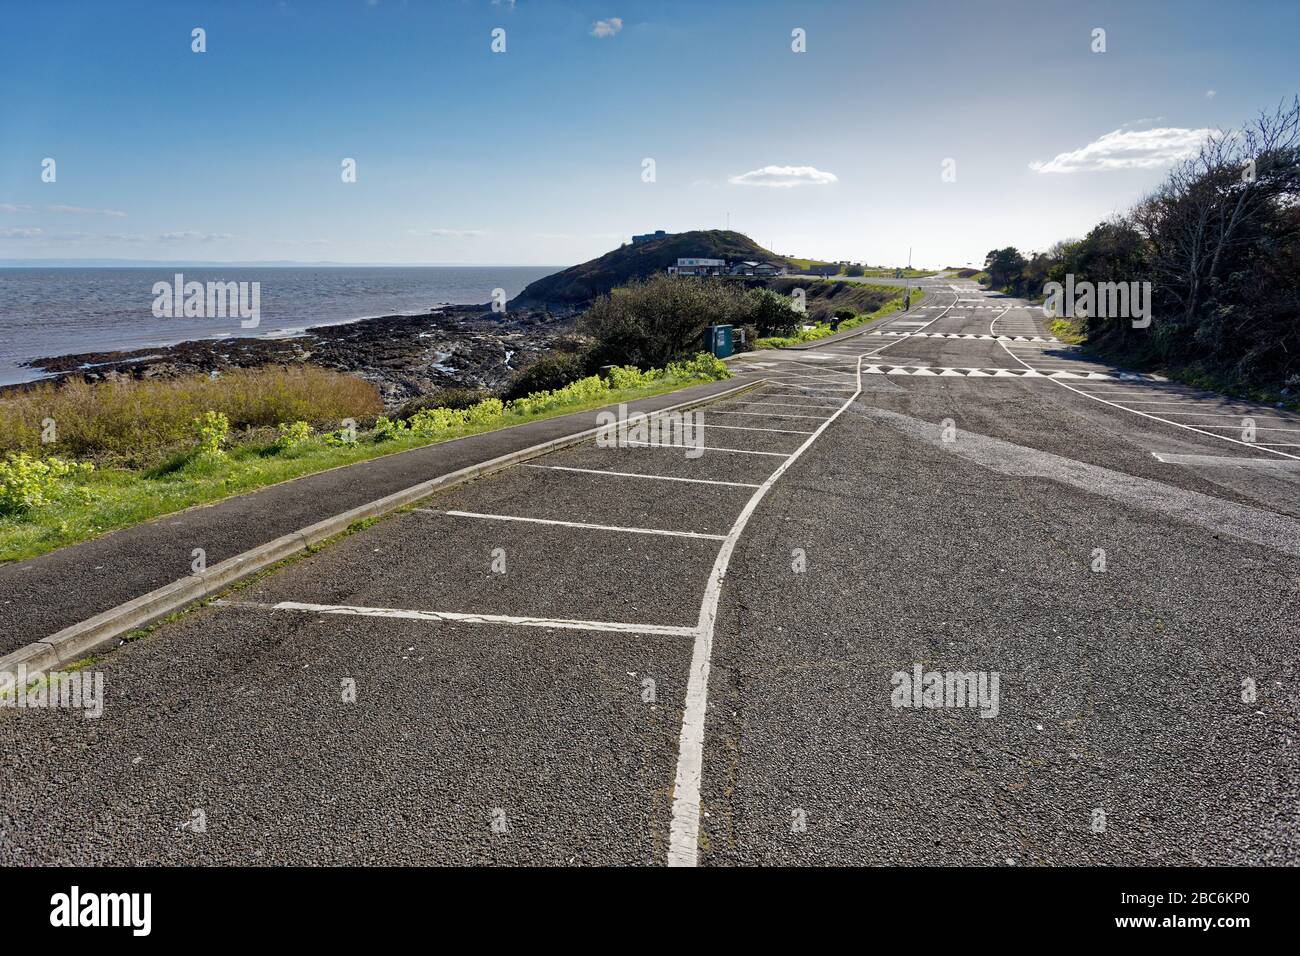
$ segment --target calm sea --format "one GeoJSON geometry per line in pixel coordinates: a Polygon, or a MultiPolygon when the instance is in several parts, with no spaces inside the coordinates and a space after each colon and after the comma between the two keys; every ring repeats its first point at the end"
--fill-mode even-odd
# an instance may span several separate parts
{"type": "Polygon", "coordinates": [[[418,314],[440,304],[473,304],[490,302],[493,288],[502,288],[511,298],[532,281],[555,271],[559,267],[280,267],[240,268],[133,267],[129,268],[0,268],[0,385],[41,378],[41,372],[22,366],[33,358],[87,352],[151,348],[190,340],[245,336],[292,336],[314,325],[335,324],[381,315],[418,314]],[[154,282],[172,282],[179,271],[187,282],[260,282],[260,327],[242,330],[238,318],[155,318],[152,313],[154,282]]]}

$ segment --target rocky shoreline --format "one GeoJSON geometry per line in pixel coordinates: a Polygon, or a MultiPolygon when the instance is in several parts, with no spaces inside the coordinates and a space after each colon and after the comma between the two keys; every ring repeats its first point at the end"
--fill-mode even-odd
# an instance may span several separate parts
{"type": "MultiPolygon", "coordinates": [[[[150,349],[80,353],[32,360],[29,365],[59,380],[78,378],[91,382],[170,377],[183,374],[272,365],[311,364],[352,374],[375,384],[386,405],[390,407],[439,387],[497,388],[518,370],[552,347],[556,339],[571,329],[577,310],[560,313],[544,309],[521,309],[498,315],[481,306],[443,306],[421,315],[395,315],[311,328],[294,337],[197,340],[150,349]]],[[[32,387],[30,383],[0,388],[0,393],[32,387]]]]}

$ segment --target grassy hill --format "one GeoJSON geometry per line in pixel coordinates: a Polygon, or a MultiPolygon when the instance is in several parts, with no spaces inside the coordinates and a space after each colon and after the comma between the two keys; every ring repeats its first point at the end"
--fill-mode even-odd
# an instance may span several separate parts
{"type": "Polygon", "coordinates": [[[581,306],[631,280],[662,272],[680,257],[716,258],[728,260],[754,260],[784,263],[789,261],[760,246],[748,237],[735,231],[703,230],[673,234],[638,245],[625,245],[597,258],[542,278],[530,284],[511,302],[510,306],[581,306]]]}

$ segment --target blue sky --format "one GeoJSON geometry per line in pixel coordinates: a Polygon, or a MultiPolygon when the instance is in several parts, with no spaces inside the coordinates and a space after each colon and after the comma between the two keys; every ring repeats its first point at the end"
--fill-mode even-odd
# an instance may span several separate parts
{"type": "Polygon", "coordinates": [[[732,226],[783,254],[895,264],[907,258],[932,266],[978,261],[993,246],[1044,247],[1126,207],[1160,181],[1169,161],[1211,127],[1229,128],[1300,90],[1300,3],[1016,2],[664,2],[507,0],[228,0],[221,2],[0,2],[0,258],[111,258],[225,261],[293,259],[396,263],[567,264],[605,252],[635,232],[732,226]],[[206,29],[207,53],[190,51],[194,27],[206,29]],[[357,162],[357,182],[341,182],[341,160],[357,162]],[[506,30],[506,52],[491,52],[491,30],[506,30]],[[41,182],[41,161],[56,160],[57,181],[41,182]],[[1106,30],[1106,52],[1091,52],[1093,28],[1106,30]],[[806,30],[806,53],[791,51],[794,28],[806,30]],[[655,160],[655,182],[642,181],[643,159],[655,160]],[[956,181],[941,177],[950,158],[956,181]]]}

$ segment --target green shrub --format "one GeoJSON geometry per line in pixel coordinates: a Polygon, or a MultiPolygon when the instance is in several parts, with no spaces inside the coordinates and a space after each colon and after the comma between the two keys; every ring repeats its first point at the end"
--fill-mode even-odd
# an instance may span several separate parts
{"type": "Polygon", "coordinates": [[[729,379],[732,373],[726,363],[710,353],[701,352],[688,361],[672,363],[665,370],[667,378],[675,380],[692,380],[711,381],[729,379]]]}
{"type": "Polygon", "coordinates": [[[337,430],[324,435],[323,440],[327,446],[336,447],[351,447],[358,444],[357,433],[355,426],[350,424],[337,430]]]}
{"type": "Polygon", "coordinates": [[[405,421],[420,411],[432,408],[468,409],[492,396],[488,390],[473,388],[439,388],[411,399],[396,412],[395,418],[405,421]]]}
{"type": "Polygon", "coordinates": [[[502,418],[505,410],[504,402],[497,398],[488,398],[474,405],[465,412],[467,424],[477,427],[494,424],[502,418]]]}
{"type": "Polygon", "coordinates": [[[422,410],[408,420],[407,424],[412,433],[424,437],[437,437],[446,432],[463,427],[466,422],[467,412],[463,410],[442,408],[435,408],[422,410]]]}
{"type": "Polygon", "coordinates": [[[90,463],[75,464],[53,457],[45,459],[35,458],[25,453],[9,453],[0,465],[0,514],[19,515],[29,509],[45,506],[63,479],[88,475],[94,470],[90,463]]]}
{"type": "Polygon", "coordinates": [[[582,356],[567,354],[552,354],[541,358],[515,373],[503,391],[502,398],[507,402],[545,391],[558,390],[587,375],[588,365],[582,356]]]}
{"type": "Polygon", "coordinates": [[[279,436],[273,446],[279,451],[284,451],[292,449],[310,440],[312,433],[312,427],[305,421],[298,421],[291,423],[281,423],[278,427],[279,436]]]}
{"type": "Polygon", "coordinates": [[[193,419],[192,425],[198,440],[196,451],[197,456],[216,458],[224,456],[223,444],[228,437],[230,426],[227,416],[221,412],[209,410],[199,417],[193,419]]]}
{"type": "Polygon", "coordinates": [[[124,380],[92,384],[76,380],[65,383],[44,383],[0,400],[0,453],[23,451],[37,455],[49,450],[42,440],[45,420],[52,420],[57,428],[57,452],[64,457],[100,457],[133,468],[147,467],[189,445],[193,432],[193,419],[210,410],[223,413],[235,429],[273,428],[284,422],[305,421],[319,428],[348,417],[365,419],[383,411],[376,387],[356,377],[312,366],[272,367],[230,370],[213,379],[206,374],[186,375],[172,379],[124,380]]]}
{"type": "Polygon", "coordinates": [[[380,416],[375,423],[372,435],[374,441],[379,443],[395,439],[409,431],[407,422],[400,420],[391,420],[386,416],[380,416]]]}

